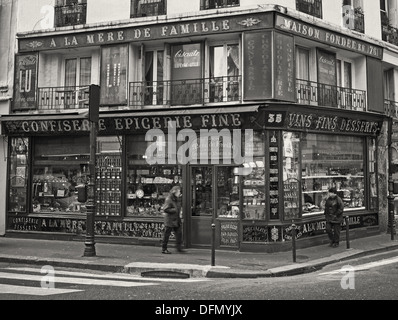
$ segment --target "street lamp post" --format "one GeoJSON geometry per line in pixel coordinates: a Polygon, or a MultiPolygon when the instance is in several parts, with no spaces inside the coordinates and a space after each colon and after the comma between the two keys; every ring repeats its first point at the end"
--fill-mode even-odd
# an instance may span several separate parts
{"type": "Polygon", "coordinates": [[[96,209],[95,196],[95,181],[96,177],[95,172],[97,138],[99,115],[99,103],[100,87],[96,85],[90,85],[89,90],[89,113],[88,117],[91,124],[90,129],[90,156],[89,167],[90,177],[87,188],[87,200],[86,205],[87,211],[85,245],[84,256],[91,257],[96,256],[95,241],[95,213],[96,209]]]}

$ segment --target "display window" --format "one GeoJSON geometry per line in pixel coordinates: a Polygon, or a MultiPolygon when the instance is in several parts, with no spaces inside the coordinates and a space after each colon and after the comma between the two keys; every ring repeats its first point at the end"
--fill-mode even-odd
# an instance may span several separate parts
{"type": "Polygon", "coordinates": [[[10,155],[10,164],[9,183],[10,187],[9,204],[9,211],[14,212],[20,212],[25,213],[27,208],[27,184],[29,173],[28,167],[29,151],[29,140],[26,138],[11,138],[11,142],[10,144],[11,148],[10,155]]]}
{"type": "Polygon", "coordinates": [[[218,167],[217,170],[217,211],[217,218],[239,219],[240,207],[239,195],[240,177],[238,174],[237,168],[231,167],[218,167]]]}
{"type": "Polygon", "coordinates": [[[325,201],[330,187],[335,187],[345,206],[345,211],[366,209],[365,192],[367,186],[365,182],[365,140],[360,137],[353,137],[347,136],[284,132],[284,139],[283,170],[285,219],[298,215],[301,207],[303,216],[323,213],[325,201]]]}
{"type": "Polygon", "coordinates": [[[81,213],[83,204],[78,201],[77,185],[86,184],[89,176],[88,164],[90,155],[89,148],[89,137],[47,137],[45,138],[36,138],[33,154],[32,199],[33,213],[81,213]]]}
{"type": "MultiPolygon", "coordinates": [[[[161,208],[172,187],[176,185],[182,186],[182,168],[180,165],[166,164],[161,164],[149,165],[146,153],[148,147],[152,142],[145,141],[145,135],[136,135],[127,137],[127,170],[126,174],[127,188],[127,204],[126,217],[162,217],[161,208]]],[[[164,156],[169,155],[168,145],[159,141],[158,150],[164,156]]]]}
{"type": "Polygon", "coordinates": [[[122,210],[121,208],[122,204],[122,138],[118,136],[111,136],[107,137],[97,137],[97,144],[96,169],[96,206],[97,204],[96,212],[97,216],[122,216],[122,210]]]}

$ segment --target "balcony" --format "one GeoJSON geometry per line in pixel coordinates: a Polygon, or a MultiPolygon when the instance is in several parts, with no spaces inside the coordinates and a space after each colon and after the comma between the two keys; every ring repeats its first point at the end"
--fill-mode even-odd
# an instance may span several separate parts
{"type": "Polygon", "coordinates": [[[129,86],[129,105],[138,108],[144,106],[164,106],[187,105],[202,105],[210,103],[237,102],[241,100],[241,76],[234,76],[232,77],[219,77],[208,79],[197,79],[151,82],[131,82],[129,86]]]}
{"type": "Polygon", "coordinates": [[[55,6],[55,27],[61,27],[77,25],[86,23],[87,3],[76,3],[78,2],[72,4],[63,6],[55,6]]]}
{"type": "Polygon", "coordinates": [[[205,10],[214,9],[231,7],[235,7],[240,5],[240,1],[238,0],[202,0],[200,10],[205,10]]]}
{"type": "Polygon", "coordinates": [[[89,90],[89,86],[83,87],[46,87],[38,88],[38,110],[66,110],[81,109],[88,108],[89,90]]]}
{"type": "Polygon", "coordinates": [[[366,91],[329,85],[310,81],[297,79],[296,83],[297,97],[297,102],[303,104],[332,107],[342,109],[360,111],[366,111],[367,107],[366,98],[366,91]]]}
{"type": "Polygon", "coordinates": [[[166,0],[140,0],[134,2],[131,13],[131,18],[146,17],[153,16],[166,15],[167,11],[166,0]]]}
{"type": "Polygon", "coordinates": [[[357,8],[355,9],[354,10],[354,31],[361,32],[359,33],[363,33],[365,32],[364,19],[364,15],[361,10],[362,9],[357,8]]]}
{"type": "Polygon", "coordinates": [[[385,100],[384,103],[384,113],[385,115],[393,118],[398,120],[398,102],[390,100],[385,100]]]}
{"type": "Polygon", "coordinates": [[[296,0],[296,10],[297,10],[301,12],[306,13],[313,16],[318,18],[322,18],[322,0],[296,0]]]}

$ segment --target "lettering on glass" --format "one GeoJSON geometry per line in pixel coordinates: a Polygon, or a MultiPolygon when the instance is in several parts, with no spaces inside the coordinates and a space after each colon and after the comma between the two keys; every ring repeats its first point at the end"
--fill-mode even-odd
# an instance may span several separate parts
{"type": "Polygon", "coordinates": [[[37,73],[37,62],[38,58],[37,54],[31,54],[27,55],[16,56],[16,66],[15,85],[14,94],[15,98],[13,107],[16,109],[29,109],[36,108],[36,95],[37,73]]]}

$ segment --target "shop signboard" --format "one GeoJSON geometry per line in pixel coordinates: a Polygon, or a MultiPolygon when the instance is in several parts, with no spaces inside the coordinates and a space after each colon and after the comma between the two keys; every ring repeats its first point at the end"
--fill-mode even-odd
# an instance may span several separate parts
{"type": "Polygon", "coordinates": [[[221,231],[220,234],[220,245],[223,246],[234,247],[238,247],[239,243],[239,226],[238,221],[221,221],[220,224],[221,231]]]}
{"type": "Polygon", "coordinates": [[[101,88],[100,103],[107,105],[127,105],[127,98],[126,94],[127,90],[127,77],[128,55],[128,45],[118,45],[114,46],[102,47],[101,78],[101,88]]]}
{"type": "Polygon", "coordinates": [[[272,91],[272,31],[264,31],[260,32],[248,32],[244,34],[244,70],[245,74],[244,89],[244,100],[254,100],[271,99],[273,95],[272,91]]]}
{"type": "Polygon", "coordinates": [[[294,37],[277,31],[264,31],[260,32],[248,32],[244,34],[244,70],[245,74],[244,91],[244,100],[250,100],[276,99],[284,101],[295,102],[294,48],[294,37]]]}
{"type": "Polygon", "coordinates": [[[35,109],[37,100],[36,95],[37,78],[38,58],[38,54],[26,54],[22,55],[16,55],[16,67],[15,82],[13,110],[30,109],[35,109]]]}

